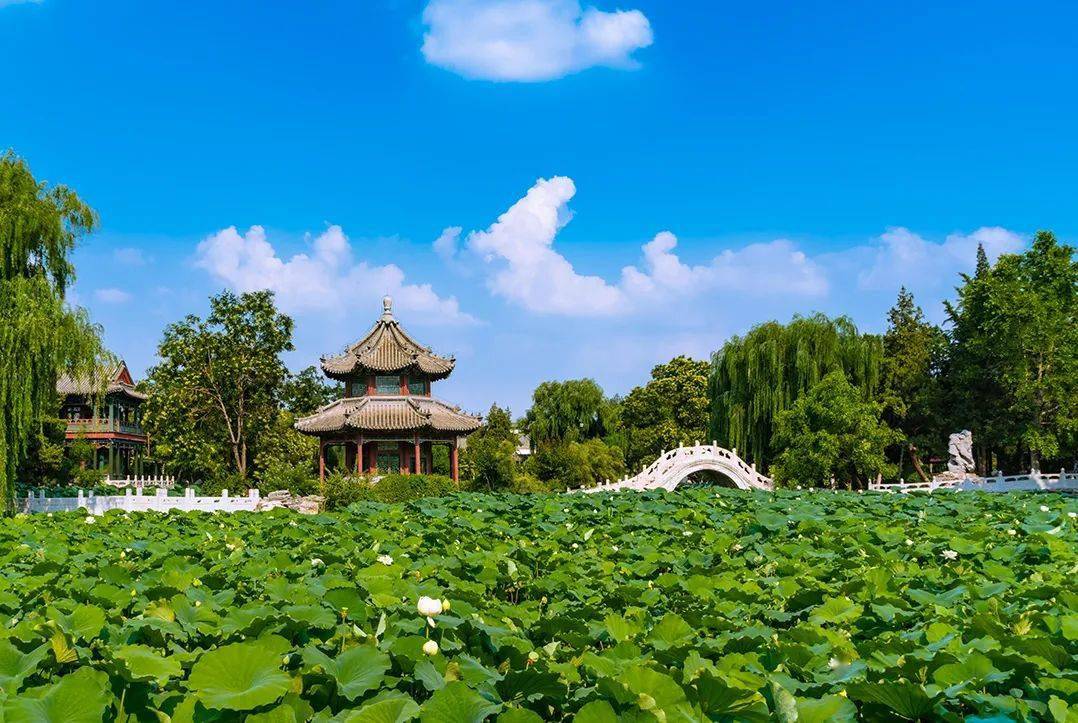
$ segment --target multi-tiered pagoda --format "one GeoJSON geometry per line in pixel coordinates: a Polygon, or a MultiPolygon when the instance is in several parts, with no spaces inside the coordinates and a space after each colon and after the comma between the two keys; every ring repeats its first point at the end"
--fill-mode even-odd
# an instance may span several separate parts
{"type": "Polygon", "coordinates": [[[480,426],[482,420],[430,395],[432,383],[447,378],[454,369],[455,359],[437,355],[414,340],[400,325],[392,313],[391,298],[383,299],[383,314],[367,335],[340,355],[321,358],[321,367],[327,377],[343,382],[343,396],[310,416],[299,419],[294,426],[298,431],[319,437],[319,475],[324,480],[328,447],[338,445],[344,454],[338,455],[348,469],[360,473],[430,473],[433,468],[433,445],[449,445],[451,477],[458,481],[458,450],[465,437],[480,426]]]}

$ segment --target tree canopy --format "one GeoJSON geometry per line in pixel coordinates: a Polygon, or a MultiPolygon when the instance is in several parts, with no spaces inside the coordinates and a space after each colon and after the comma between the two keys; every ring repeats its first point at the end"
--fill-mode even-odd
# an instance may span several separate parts
{"type": "Polygon", "coordinates": [[[979,466],[985,472],[992,459],[1010,461],[1010,467],[1022,466],[1023,457],[1033,467],[1045,459],[1072,463],[1078,452],[1078,267],[1074,247],[1059,242],[1052,232],[1039,231],[1025,253],[1002,255],[992,267],[981,252],[975,276],[965,278],[954,304],[947,307],[951,326],[951,357],[947,377],[947,398],[957,421],[968,420],[978,452],[979,466]]]}
{"type": "Polygon", "coordinates": [[[899,472],[907,457],[919,475],[927,481],[927,476],[922,467],[920,450],[925,449],[942,453],[947,438],[949,421],[941,414],[941,370],[946,360],[947,340],[942,329],[926,321],[923,312],[909,292],[903,287],[888,315],[888,327],[883,337],[883,348],[881,400],[884,406],[886,422],[903,434],[905,444],[899,458],[899,472]]]}
{"type": "Polygon", "coordinates": [[[253,452],[273,441],[262,435],[281,431],[279,417],[282,390],[289,375],[279,355],[292,349],[292,319],[277,312],[271,292],[262,291],[238,295],[226,291],[210,299],[210,314],[204,319],[191,315],[167,327],[158,351],[161,362],[149,370],[148,385],[151,392],[145,407],[145,424],[157,442],[158,453],[173,469],[202,478],[219,478],[231,473],[245,480],[250,470],[253,452]]]}
{"type": "Polygon", "coordinates": [[[625,447],[625,460],[630,469],[636,469],[643,463],[649,463],[665,450],[707,439],[709,414],[708,385],[709,363],[684,356],[679,356],[667,362],[656,366],[651,370],[651,378],[645,385],[636,387],[620,402],[621,431],[625,447]]]}
{"type": "Polygon", "coordinates": [[[564,443],[589,439],[603,436],[613,424],[611,417],[611,409],[600,386],[592,379],[542,382],[533,392],[533,404],[525,416],[524,425],[532,440],[537,445],[564,443]]]}
{"type": "Polygon", "coordinates": [[[848,382],[843,372],[833,370],[790,407],[776,416],[774,444],[779,453],[772,468],[777,483],[828,486],[833,483],[864,488],[870,480],[890,472],[885,453],[887,447],[899,438],[880,418],[881,407],[878,403],[865,400],[863,394],[848,382]]]}
{"type": "Polygon", "coordinates": [[[9,152],[0,156],[0,506],[7,507],[11,500],[16,471],[25,458],[28,443],[38,433],[42,418],[55,415],[57,376],[63,371],[77,377],[90,377],[107,356],[100,343],[99,330],[90,321],[86,312],[67,303],[66,292],[75,275],[70,256],[78,237],[95,229],[97,215],[73,190],[61,185],[51,187],[35,178],[24,161],[9,152]]]}
{"type": "Polygon", "coordinates": [[[843,317],[834,319],[818,314],[808,317],[796,317],[788,324],[769,322],[754,327],[743,337],[733,336],[712,358],[709,386],[711,401],[710,436],[723,446],[738,449],[740,454],[765,469],[773,458],[771,443],[776,417],[831,372],[840,370],[866,401],[878,392],[883,349],[880,337],[860,333],[850,319],[843,317]]]}

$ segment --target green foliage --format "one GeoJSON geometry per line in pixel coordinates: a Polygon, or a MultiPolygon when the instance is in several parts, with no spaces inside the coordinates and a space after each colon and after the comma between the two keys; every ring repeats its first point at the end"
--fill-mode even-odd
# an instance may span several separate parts
{"type": "Polygon", "coordinates": [[[630,468],[635,469],[656,459],[663,451],[698,442],[704,443],[707,438],[709,413],[708,386],[709,363],[680,356],[651,369],[651,379],[646,385],[634,388],[620,404],[620,417],[625,443],[625,458],[630,468]]]}
{"type": "Polygon", "coordinates": [[[709,384],[711,400],[711,438],[727,448],[736,448],[740,454],[766,470],[777,451],[771,445],[776,419],[819,381],[833,371],[841,371],[867,401],[878,393],[883,348],[879,337],[860,333],[847,317],[832,319],[820,314],[808,317],[795,317],[787,326],[771,321],[755,327],[743,337],[733,337],[713,356],[709,384]]]}
{"type": "Polygon", "coordinates": [[[265,435],[280,434],[280,398],[288,373],[279,355],[292,349],[292,319],[277,312],[271,291],[239,294],[224,292],[210,299],[210,313],[205,320],[193,315],[167,327],[157,353],[161,362],[149,370],[147,382],[151,394],[144,408],[144,425],[156,441],[158,455],[175,471],[195,479],[220,479],[233,474],[245,483],[258,447],[273,444],[265,435]]]}
{"type": "Polygon", "coordinates": [[[902,288],[894,305],[888,314],[888,328],[883,337],[882,385],[881,398],[885,411],[885,420],[904,435],[906,442],[905,450],[909,451],[916,466],[920,466],[919,449],[941,453],[945,451],[944,444],[950,431],[947,427],[948,421],[942,413],[941,386],[940,373],[946,359],[947,341],[945,334],[940,328],[925,321],[923,313],[907,290],[902,288]]]}
{"type": "Polygon", "coordinates": [[[66,305],[65,294],[75,275],[69,259],[78,237],[93,230],[98,222],[95,213],[71,190],[61,185],[50,187],[36,180],[25,163],[10,152],[0,155],[0,510],[8,508],[18,467],[25,461],[28,447],[38,433],[42,418],[55,414],[55,385],[58,375],[65,371],[75,376],[89,375],[106,356],[100,342],[98,328],[92,324],[84,310],[66,305]]]}
{"type": "Polygon", "coordinates": [[[339,383],[329,383],[316,366],[309,366],[295,374],[290,374],[282,385],[280,396],[282,407],[296,417],[310,415],[323,406],[341,397],[343,392],[343,386],[339,383]]]}
{"type": "Polygon", "coordinates": [[[1074,247],[1059,242],[1051,232],[1038,232],[1031,247],[1022,254],[1001,256],[992,268],[981,251],[976,276],[966,278],[955,304],[948,307],[951,321],[952,358],[947,381],[948,399],[960,420],[965,418],[981,453],[981,467],[987,467],[987,455],[1029,455],[1029,465],[1044,459],[1073,461],[1078,454],[1078,267],[1074,247]]]}
{"type": "Polygon", "coordinates": [[[525,416],[524,425],[534,444],[538,446],[584,440],[604,436],[616,422],[610,417],[613,410],[598,384],[590,379],[542,382],[533,392],[533,404],[525,416]]]}
{"type": "Polygon", "coordinates": [[[335,473],[327,475],[318,492],[326,498],[326,510],[342,509],[354,503],[364,501],[386,503],[398,503],[416,500],[427,497],[439,497],[457,492],[458,488],[449,476],[437,475],[414,475],[392,474],[372,477],[335,473]]]}
{"type": "Polygon", "coordinates": [[[518,473],[518,465],[516,455],[516,443],[505,438],[494,435],[489,436],[476,433],[470,438],[466,447],[461,456],[461,477],[470,481],[471,489],[489,491],[503,490],[511,488],[518,473]]]}
{"type": "Polygon", "coordinates": [[[791,408],[780,413],[776,420],[774,445],[781,451],[772,468],[776,482],[812,486],[828,486],[832,478],[848,487],[866,488],[868,480],[891,472],[884,451],[899,438],[880,418],[881,406],[877,403],[864,400],[861,393],[848,382],[842,372],[836,371],[829,374],[795,402],[791,408]]]}
{"type": "Polygon", "coordinates": [[[671,494],[577,495],[458,494],[395,505],[360,502],[341,512],[307,517],[281,511],[253,514],[105,514],[88,525],[82,513],[0,519],[0,713],[5,721],[177,720],[504,721],[909,720],[1064,720],[1077,707],[1078,601],[1072,578],[1078,559],[1078,502],[1055,495],[756,493],[698,487],[671,494]],[[452,603],[429,624],[416,610],[421,595],[452,603]],[[428,637],[440,646],[432,657],[421,650],[428,637]]]}
{"type": "Polygon", "coordinates": [[[574,442],[553,446],[540,447],[527,461],[526,470],[548,484],[552,489],[561,490],[589,487],[620,478],[625,474],[626,470],[620,449],[609,446],[599,439],[591,439],[584,442],[574,442]]]}

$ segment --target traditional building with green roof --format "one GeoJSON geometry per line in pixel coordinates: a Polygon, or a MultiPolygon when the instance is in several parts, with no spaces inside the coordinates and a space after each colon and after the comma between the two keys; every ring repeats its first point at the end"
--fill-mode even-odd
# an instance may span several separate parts
{"type": "Polygon", "coordinates": [[[451,475],[455,481],[459,478],[458,450],[468,435],[480,427],[481,419],[431,395],[432,383],[447,378],[454,369],[455,359],[437,355],[411,337],[393,316],[391,298],[385,296],[382,316],[362,339],[348,347],[342,355],[321,358],[321,367],[326,376],[344,383],[343,397],[296,421],[297,431],[319,437],[319,475],[324,480],[327,448],[336,445],[342,447],[345,467],[358,473],[376,474],[380,472],[431,473],[433,466],[433,446],[441,443],[449,447],[451,475]]]}

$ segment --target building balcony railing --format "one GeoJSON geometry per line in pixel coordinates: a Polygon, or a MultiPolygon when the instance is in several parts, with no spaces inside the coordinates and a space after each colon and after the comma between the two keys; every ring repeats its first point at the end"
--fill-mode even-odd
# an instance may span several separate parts
{"type": "Polygon", "coordinates": [[[98,419],[76,419],[67,421],[67,433],[72,434],[119,433],[132,435],[145,436],[145,433],[141,425],[132,423],[125,423],[118,420],[98,419]]]}

